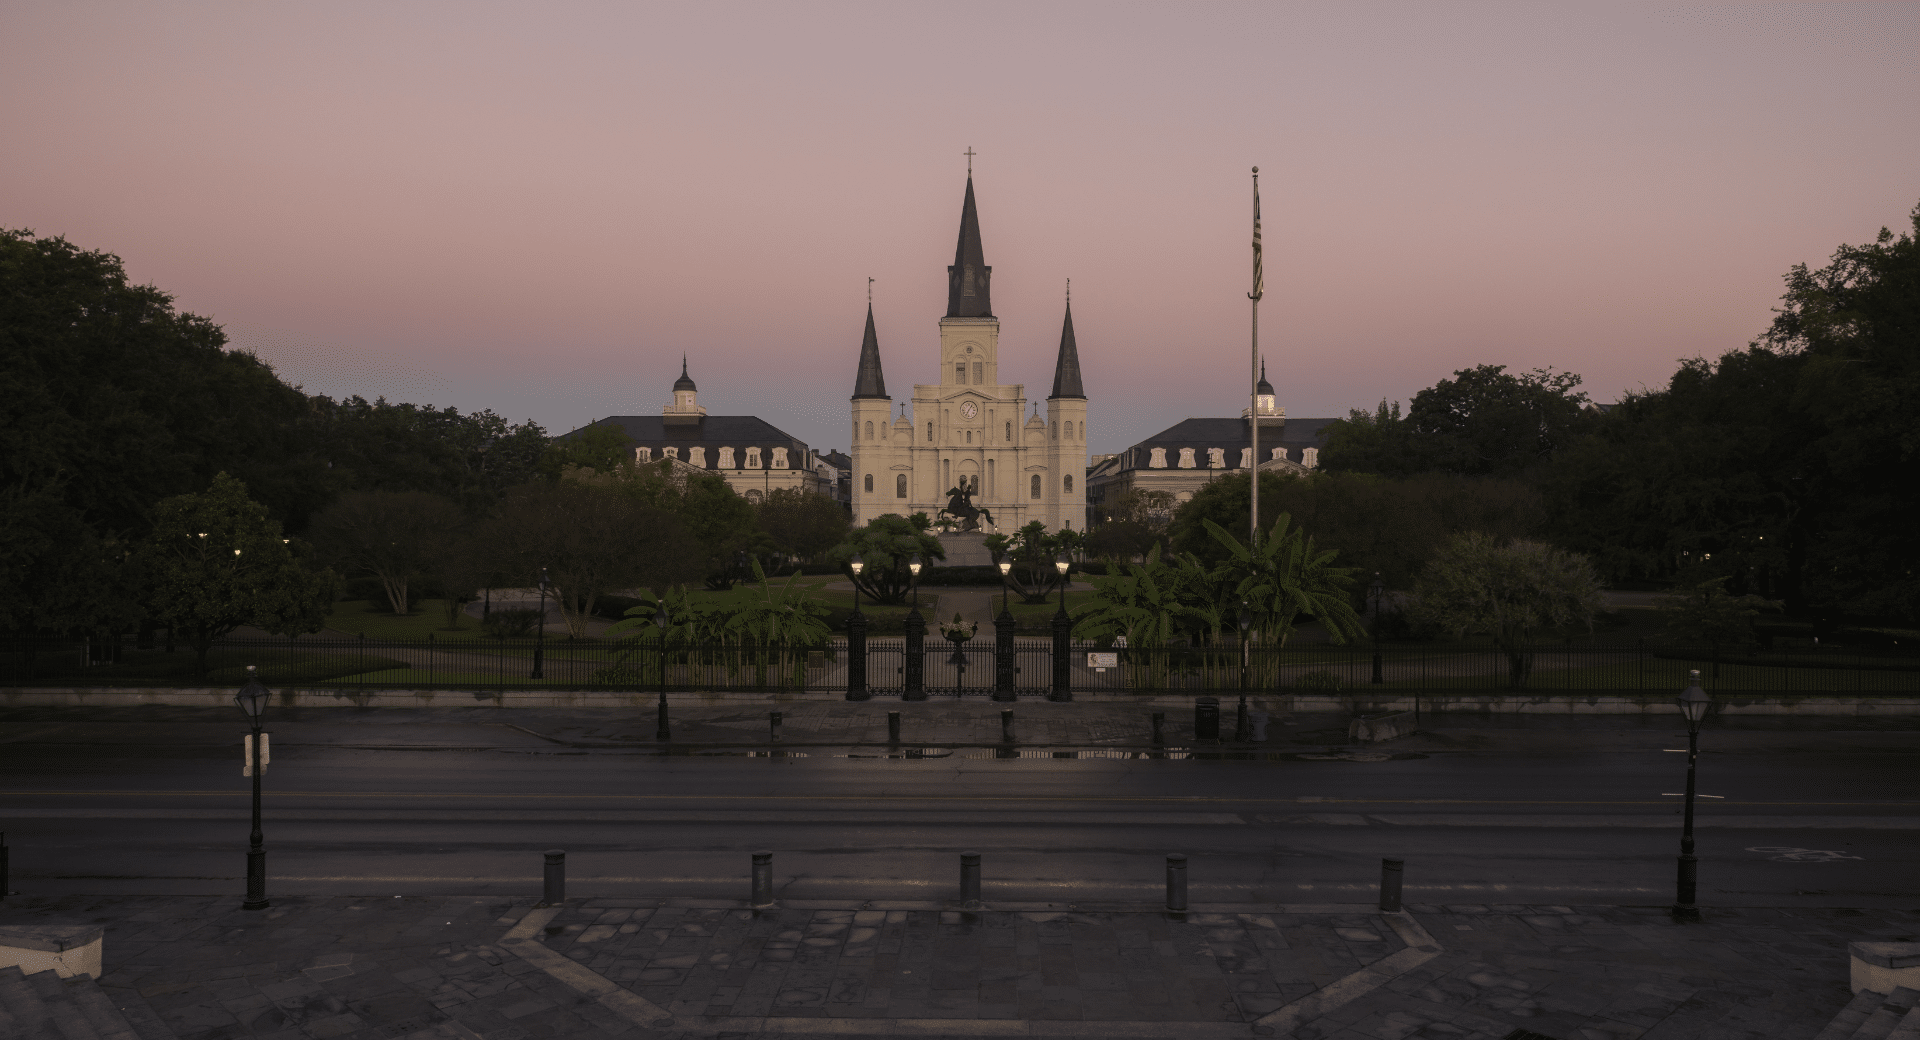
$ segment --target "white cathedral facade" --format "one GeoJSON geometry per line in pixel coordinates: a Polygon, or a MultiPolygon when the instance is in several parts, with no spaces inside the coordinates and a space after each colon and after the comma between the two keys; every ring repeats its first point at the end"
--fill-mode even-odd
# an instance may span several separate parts
{"type": "Polygon", "coordinates": [[[852,520],[857,526],[884,514],[940,513],[955,490],[971,491],[971,503],[993,515],[991,526],[982,517],[982,530],[1008,533],[1036,519],[1052,531],[1084,528],[1086,515],[1087,412],[1069,302],[1056,360],[1054,380],[1042,418],[1036,401],[1030,415],[1024,384],[1002,384],[998,373],[1000,324],[990,305],[990,267],[985,266],[972,181],[969,173],[954,264],[949,269],[949,306],[939,323],[939,382],[914,385],[912,398],[896,409],[886,390],[870,304],[852,399],[852,520]]]}

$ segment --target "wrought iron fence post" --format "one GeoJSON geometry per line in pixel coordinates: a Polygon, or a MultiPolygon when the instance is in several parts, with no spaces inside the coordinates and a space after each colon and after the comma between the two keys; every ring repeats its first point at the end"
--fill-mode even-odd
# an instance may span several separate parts
{"type": "Polygon", "coordinates": [[[1071,680],[1072,655],[1071,640],[1072,618],[1063,612],[1055,615],[1052,620],[1052,686],[1049,699],[1058,702],[1072,701],[1071,680]]]}
{"type": "Polygon", "coordinates": [[[924,621],[916,608],[906,616],[905,659],[903,663],[904,677],[903,701],[917,702],[926,700],[924,680],[924,621]]]}
{"type": "Polygon", "coordinates": [[[995,682],[993,701],[1012,701],[1018,699],[1014,681],[1015,673],[1015,621],[1009,611],[1003,606],[1003,612],[993,620],[996,631],[995,660],[995,682]]]}
{"type": "Polygon", "coordinates": [[[846,701],[867,701],[870,696],[867,687],[867,673],[866,620],[863,614],[856,612],[848,618],[846,643],[847,661],[847,685],[846,701]]]}

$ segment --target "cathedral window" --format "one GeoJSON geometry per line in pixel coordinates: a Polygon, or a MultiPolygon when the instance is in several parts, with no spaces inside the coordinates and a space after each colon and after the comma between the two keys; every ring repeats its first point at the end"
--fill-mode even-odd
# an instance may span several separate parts
{"type": "Polygon", "coordinates": [[[1011,443],[1013,439],[1012,437],[1011,422],[1007,421],[1005,429],[1006,437],[1007,442],[1011,443]]]}
{"type": "Polygon", "coordinates": [[[1067,420],[1065,432],[1067,441],[1072,441],[1074,437],[1073,422],[1067,420]]]}
{"type": "Polygon", "coordinates": [[[1051,430],[1050,435],[1052,439],[1056,441],[1059,440],[1059,423],[1056,421],[1051,424],[1051,430]]]}
{"type": "Polygon", "coordinates": [[[955,365],[956,371],[955,378],[955,382],[963,385],[967,383],[966,372],[966,366],[964,362],[960,362],[955,365]]]}
{"type": "Polygon", "coordinates": [[[872,474],[866,474],[864,478],[864,492],[871,493],[874,489],[874,482],[872,474]]]}
{"type": "Polygon", "coordinates": [[[1073,478],[1070,474],[1063,477],[1063,486],[1064,492],[1071,494],[1073,490],[1073,478]]]}
{"type": "Polygon", "coordinates": [[[1195,468],[1196,463],[1195,456],[1195,450],[1192,448],[1181,448],[1178,461],[1179,468],[1195,468]]]}
{"type": "Polygon", "coordinates": [[[723,447],[719,449],[719,467],[723,469],[730,469],[735,468],[735,460],[734,449],[731,447],[723,447]]]}
{"type": "Polygon", "coordinates": [[[906,499],[908,496],[908,483],[906,473],[896,475],[896,499],[906,499]]]}
{"type": "Polygon", "coordinates": [[[984,383],[984,376],[983,371],[984,367],[982,362],[973,362],[973,383],[977,385],[984,383]]]}
{"type": "Polygon", "coordinates": [[[930,443],[934,441],[934,423],[930,420],[927,425],[927,441],[930,443]]]}
{"type": "Polygon", "coordinates": [[[651,448],[646,446],[635,447],[635,460],[639,463],[647,463],[651,461],[651,448]]]}
{"type": "Polygon", "coordinates": [[[972,442],[972,431],[970,430],[965,432],[965,442],[969,444],[973,443],[972,442]]]}
{"type": "Polygon", "coordinates": [[[789,469],[787,453],[787,449],[783,447],[777,447],[772,449],[771,468],[778,469],[789,469]]]}
{"type": "Polygon", "coordinates": [[[872,421],[866,421],[864,431],[865,439],[870,441],[874,439],[874,430],[872,421]]]}
{"type": "Polygon", "coordinates": [[[678,459],[679,455],[679,450],[677,446],[669,446],[664,449],[664,456],[669,459],[678,459]]]}
{"type": "Polygon", "coordinates": [[[997,485],[995,475],[996,469],[995,460],[990,458],[986,462],[986,472],[987,476],[986,485],[987,496],[991,499],[997,493],[997,485]]]}
{"type": "Polygon", "coordinates": [[[745,450],[745,460],[744,464],[745,468],[756,469],[762,468],[760,449],[757,447],[750,447],[745,450]]]}
{"type": "Polygon", "coordinates": [[[1031,477],[1030,484],[1030,499],[1040,499],[1042,496],[1042,485],[1040,475],[1035,474],[1031,477]]]}

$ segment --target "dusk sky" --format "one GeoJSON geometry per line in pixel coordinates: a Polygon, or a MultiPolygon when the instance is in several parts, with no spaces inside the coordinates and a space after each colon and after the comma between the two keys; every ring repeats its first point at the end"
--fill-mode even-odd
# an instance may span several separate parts
{"type": "Polygon", "coordinates": [[[1268,274],[1259,330],[1280,403],[1294,416],[1333,416],[1399,399],[1476,363],[1573,370],[1597,401],[1665,383],[1680,358],[1739,349],[1767,327],[1787,270],[1902,224],[1920,198],[1920,4],[807,4],[118,2],[11,0],[0,7],[0,223],[122,255],[133,280],[158,285],[311,392],[487,409],[562,432],[604,415],[659,413],[685,352],[709,413],[759,415],[819,449],[843,449],[870,275],[887,385],[897,403],[938,376],[934,362],[970,147],[1001,338],[1001,376],[1046,396],[1069,277],[1095,452],[1118,451],[1188,416],[1235,415],[1246,405],[1251,166],[1260,166],[1268,274]]]}

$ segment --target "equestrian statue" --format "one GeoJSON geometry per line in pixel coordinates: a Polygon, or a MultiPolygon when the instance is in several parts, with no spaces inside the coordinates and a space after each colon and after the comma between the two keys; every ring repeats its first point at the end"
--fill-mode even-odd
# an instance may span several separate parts
{"type": "Polygon", "coordinates": [[[994,525],[994,520],[987,508],[974,506],[971,501],[973,486],[964,476],[959,486],[948,489],[949,503],[935,518],[949,517],[959,522],[959,532],[966,533],[980,530],[982,517],[987,525],[994,525]]]}

